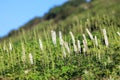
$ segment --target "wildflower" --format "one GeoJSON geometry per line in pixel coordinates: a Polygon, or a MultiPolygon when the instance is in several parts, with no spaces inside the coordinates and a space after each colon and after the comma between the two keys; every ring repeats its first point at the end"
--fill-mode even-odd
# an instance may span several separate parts
{"type": "Polygon", "coordinates": [[[85,40],[83,40],[83,47],[84,45],[83,51],[84,53],[87,52],[87,45],[85,40]]]}
{"type": "Polygon", "coordinates": [[[76,52],[77,52],[77,48],[75,44],[75,39],[73,34],[70,30],[70,34],[72,39],[74,50],[76,52]]]}
{"type": "Polygon", "coordinates": [[[116,79],[112,76],[110,74],[108,80],[113,80],[116,79]]]}
{"type": "Polygon", "coordinates": [[[70,49],[67,42],[64,42],[64,45],[67,50],[67,51],[70,55],[70,49]]]}
{"type": "Polygon", "coordinates": [[[64,47],[62,47],[63,52],[63,56],[66,57],[66,52],[64,47]]]}
{"type": "Polygon", "coordinates": [[[78,50],[81,54],[81,49],[80,40],[77,40],[78,48],[78,50]]]}
{"type": "Polygon", "coordinates": [[[87,44],[87,40],[85,34],[83,34],[83,38],[85,43],[87,44]]]}
{"type": "Polygon", "coordinates": [[[64,45],[63,44],[62,34],[60,30],[59,33],[59,37],[60,45],[64,45]]]}
{"type": "Polygon", "coordinates": [[[118,32],[117,33],[120,37],[120,32],[118,32]]]}
{"type": "Polygon", "coordinates": [[[54,45],[56,45],[56,32],[55,31],[51,31],[52,40],[54,45]]]}
{"type": "Polygon", "coordinates": [[[9,41],[9,48],[11,52],[12,50],[12,45],[9,41]]]}
{"type": "Polygon", "coordinates": [[[5,52],[6,48],[5,44],[4,43],[3,49],[5,52]]]}
{"type": "Polygon", "coordinates": [[[93,36],[87,28],[86,29],[86,30],[88,34],[89,35],[91,40],[94,40],[93,36]]]}
{"type": "Polygon", "coordinates": [[[120,65],[116,66],[120,69],[120,65]]]}
{"type": "MultiPolygon", "coordinates": [[[[9,51],[6,45],[5,44],[4,42],[3,49],[3,50],[7,52],[8,54],[9,51]]],[[[12,50],[12,49],[11,48],[11,50],[12,50]]]]}
{"type": "Polygon", "coordinates": [[[77,48],[75,44],[73,44],[74,50],[76,52],[77,52],[77,48]]]}
{"type": "Polygon", "coordinates": [[[30,63],[33,64],[33,57],[31,53],[29,55],[30,63]]]}
{"type": "Polygon", "coordinates": [[[73,43],[75,43],[75,39],[73,34],[70,30],[70,33],[73,43]]]}
{"type": "Polygon", "coordinates": [[[83,46],[84,46],[83,50],[84,54],[86,52],[88,48],[87,47],[87,40],[85,34],[83,34],[83,46]]]}
{"type": "Polygon", "coordinates": [[[23,43],[21,43],[22,45],[22,60],[24,63],[26,58],[25,53],[25,49],[23,43]]]}
{"type": "Polygon", "coordinates": [[[87,70],[82,71],[85,73],[83,74],[89,74],[89,71],[87,70]]]}
{"type": "Polygon", "coordinates": [[[96,35],[95,38],[95,45],[98,46],[98,43],[96,35]]]}
{"type": "Polygon", "coordinates": [[[25,74],[27,74],[31,71],[27,69],[27,70],[24,71],[25,74]]]}
{"type": "Polygon", "coordinates": [[[103,33],[105,42],[106,47],[108,47],[108,45],[109,45],[107,36],[106,31],[107,30],[103,29],[103,33]]]}
{"type": "Polygon", "coordinates": [[[39,46],[42,51],[43,49],[43,47],[41,39],[39,39],[39,46]]]}

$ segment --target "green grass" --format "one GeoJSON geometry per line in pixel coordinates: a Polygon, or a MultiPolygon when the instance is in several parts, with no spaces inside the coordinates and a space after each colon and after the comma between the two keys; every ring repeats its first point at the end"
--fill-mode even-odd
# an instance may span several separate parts
{"type": "Polygon", "coordinates": [[[91,4],[99,6],[97,6],[89,10],[87,10],[81,13],[75,13],[68,17],[64,20],[62,20],[56,23],[52,20],[42,22],[30,30],[26,31],[25,30],[21,30],[20,35],[14,36],[6,39],[0,43],[0,78],[4,79],[27,80],[64,80],[77,79],[77,78],[85,80],[109,80],[107,79],[114,80],[119,80],[120,78],[120,36],[116,33],[120,31],[120,23],[119,14],[118,14],[120,6],[116,4],[120,4],[118,3],[110,3],[106,6],[105,4],[99,5],[101,4],[98,5],[97,1],[95,1],[91,4]],[[74,47],[73,40],[68,32],[72,31],[75,38],[75,45],[77,45],[77,40],[80,40],[81,50],[81,54],[79,51],[75,52],[74,47]],[[63,40],[68,43],[69,49],[70,47],[70,52],[69,54],[65,44],[61,46],[60,44],[59,35],[59,31],[62,31],[63,40]],[[87,27],[92,34],[94,36],[92,37],[97,36],[98,46],[96,46],[94,41],[90,39],[90,38],[86,31],[87,27]],[[109,45],[110,46],[106,47],[102,30],[102,29],[106,29],[109,45]],[[56,33],[56,37],[57,45],[53,45],[51,34],[51,30],[54,30],[56,33]],[[83,39],[83,35],[84,33],[87,39],[87,46],[88,48],[86,52],[82,51],[84,50],[83,39]],[[32,54],[33,59],[33,63],[32,65],[29,58],[29,54],[32,54]],[[43,49],[40,48],[39,39],[42,41],[43,49]],[[10,50],[10,43],[12,46],[12,50],[10,50]],[[110,11],[113,10],[113,13],[107,12],[110,11]],[[101,7],[105,9],[100,9],[101,7]],[[66,52],[66,56],[65,58],[65,54],[66,52]]]}

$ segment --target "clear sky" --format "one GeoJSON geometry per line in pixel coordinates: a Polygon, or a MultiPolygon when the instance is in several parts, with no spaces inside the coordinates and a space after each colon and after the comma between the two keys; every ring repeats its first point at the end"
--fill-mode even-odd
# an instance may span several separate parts
{"type": "Polygon", "coordinates": [[[40,17],[44,15],[45,13],[49,11],[49,9],[55,7],[53,6],[61,5],[65,2],[69,0],[0,0],[0,37],[2,37],[8,34],[11,30],[16,29],[17,29],[21,26],[25,24],[27,22],[33,18],[37,16],[40,17]]]}

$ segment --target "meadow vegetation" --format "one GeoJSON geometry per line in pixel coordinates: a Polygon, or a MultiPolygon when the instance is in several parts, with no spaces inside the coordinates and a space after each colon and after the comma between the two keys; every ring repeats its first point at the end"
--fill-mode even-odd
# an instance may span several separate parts
{"type": "Polygon", "coordinates": [[[69,3],[69,5],[72,5],[71,7],[64,8],[70,10],[74,8],[72,7],[76,8],[76,11],[72,13],[70,11],[69,15],[63,18],[63,16],[59,14],[64,7],[67,3],[60,7],[56,7],[56,8],[50,11],[50,14],[48,14],[43,18],[48,20],[42,20],[39,24],[36,25],[32,28],[28,30],[21,28],[17,33],[10,37],[8,37],[1,41],[0,46],[0,79],[13,80],[13,79],[18,80],[78,80],[76,79],[83,80],[119,80],[120,78],[120,17],[120,4],[119,6],[120,1],[118,0],[93,0],[93,1],[89,3],[85,3],[85,2],[77,4],[80,1],[76,0],[74,0],[74,4],[69,3]],[[51,17],[51,15],[54,11],[56,13],[56,17],[51,17]],[[49,15],[49,19],[45,17],[49,15]]]}

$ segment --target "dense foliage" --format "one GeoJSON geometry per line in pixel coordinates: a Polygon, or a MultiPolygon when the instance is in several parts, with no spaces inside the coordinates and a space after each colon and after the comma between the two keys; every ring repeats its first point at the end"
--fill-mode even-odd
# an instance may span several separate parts
{"type": "MultiPolygon", "coordinates": [[[[120,13],[119,15],[120,9],[119,0],[93,0],[91,3],[81,2],[83,0],[73,0],[70,2],[68,2],[63,5],[50,10],[51,11],[42,18],[44,19],[39,19],[35,20],[38,23],[32,27],[31,29],[27,30],[25,28],[21,28],[17,35],[12,36],[6,39],[0,43],[0,79],[13,80],[11,79],[20,80],[74,80],[78,80],[76,79],[83,80],[119,80],[120,78],[120,22],[120,13]],[[53,17],[53,13],[55,14],[53,17]],[[63,16],[65,16],[64,18],[63,20],[63,16]],[[63,41],[63,43],[60,42],[63,41]],[[46,18],[49,17],[48,19],[46,18]],[[42,20],[45,19],[47,20],[42,20]]],[[[30,26],[29,24],[34,24],[34,19],[31,23],[27,24],[30,26]]]]}

